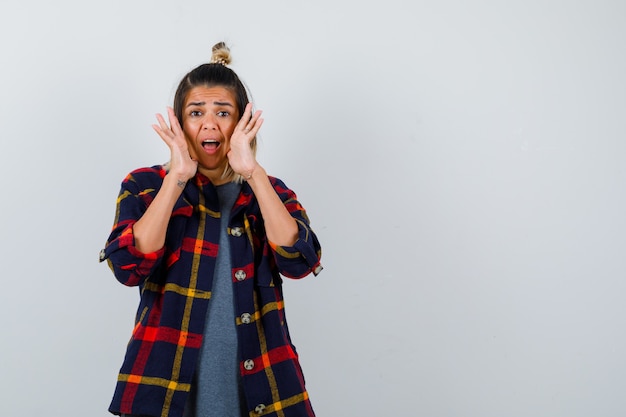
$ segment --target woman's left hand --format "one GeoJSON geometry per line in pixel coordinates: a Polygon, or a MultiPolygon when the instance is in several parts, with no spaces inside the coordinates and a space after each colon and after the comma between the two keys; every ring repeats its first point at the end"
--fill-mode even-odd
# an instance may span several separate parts
{"type": "Polygon", "coordinates": [[[258,164],[250,146],[250,144],[257,134],[263,122],[263,118],[260,118],[262,111],[258,110],[252,116],[252,104],[248,103],[245,109],[242,117],[236,126],[230,138],[230,148],[227,155],[231,168],[238,174],[242,175],[244,178],[249,179],[254,171],[258,164]]]}

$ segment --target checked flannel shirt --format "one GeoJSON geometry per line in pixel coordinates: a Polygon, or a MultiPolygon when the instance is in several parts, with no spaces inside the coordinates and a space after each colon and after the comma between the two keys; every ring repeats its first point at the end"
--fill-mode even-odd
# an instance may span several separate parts
{"type": "MultiPolygon", "coordinates": [[[[157,193],[167,172],[161,165],[132,171],[123,181],[117,203],[114,226],[99,260],[107,261],[117,280],[128,286],[139,286],[141,295],[135,324],[119,374],[116,389],[109,409],[110,413],[168,417],[182,417],[197,362],[211,290],[219,240],[220,213],[216,190],[207,178],[199,173],[188,182],[171,215],[164,247],[154,253],[141,253],[134,246],[133,225],[143,214],[157,193]]],[[[258,203],[249,185],[244,183],[230,215],[228,233],[230,241],[235,304],[240,366],[244,394],[250,416],[314,416],[295,348],[291,341],[285,317],[281,276],[300,279],[310,273],[319,274],[321,249],[304,209],[297,200],[295,194],[278,179],[269,177],[273,187],[299,226],[299,238],[292,247],[274,246],[267,240],[258,203]]]]}

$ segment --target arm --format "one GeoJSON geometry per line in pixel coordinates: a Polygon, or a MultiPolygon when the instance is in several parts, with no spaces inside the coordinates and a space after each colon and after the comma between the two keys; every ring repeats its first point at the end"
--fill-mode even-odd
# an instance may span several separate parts
{"type": "Polygon", "coordinates": [[[151,169],[134,171],[124,180],[117,204],[115,224],[104,249],[100,255],[100,261],[107,260],[117,279],[125,285],[140,285],[158,266],[164,253],[165,238],[172,211],[184,188],[187,180],[197,171],[197,162],[190,158],[184,136],[172,109],[168,108],[171,130],[167,125],[161,115],[157,115],[159,125],[153,125],[154,129],[168,146],[171,152],[168,174],[151,169]],[[163,179],[154,181],[157,174],[163,179]],[[158,187],[158,192],[154,192],[158,187]]]}
{"type": "Polygon", "coordinates": [[[262,124],[261,110],[252,115],[252,106],[249,102],[241,119],[235,128],[230,140],[230,149],[227,155],[232,169],[246,179],[257,199],[265,225],[267,237],[272,244],[283,246],[292,246],[298,238],[298,226],[295,220],[291,215],[272,186],[265,170],[258,163],[249,145],[256,135],[262,124]]]}
{"type": "Polygon", "coordinates": [[[117,280],[123,284],[129,286],[141,285],[158,267],[164,254],[164,248],[151,252],[142,252],[136,248],[133,227],[143,215],[154,197],[156,188],[161,184],[164,173],[155,167],[135,170],[126,177],[122,183],[116,206],[116,215],[113,227],[105,246],[100,255],[100,261],[107,261],[117,280]]]}
{"type": "Polygon", "coordinates": [[[291,246],[298,240],[298,225],[273,187],[264,169],[258,164],[253,173],[247,181],[254,193],[259,205],[264,222],[268,240],[274,245],[281,246],[291,246]]]}
{"type": "Polygon", "coordinates": [[[269,244],[274,255],[279,272],[286,277],[295,278],[301,278],[311,273],[318,275],[323,269],[320,262],[321,256],[321,247],[317,237],[311,228],[308,216],[304,208],[297,199],[297,197],[293,191],[286,187],[283,182],[275,178],[270,178],[270,181],[276,193],[279,197],[283,205],[294,220],[297,226],[297,240],[291,245],[276,245],[270,241],[269,244]]]}
{"type": "Polygon", "coordinates": [[[167,228],[172,211],[185,186],[188,179],[195,175],[198,165],[197,161],[192,160],[189,154],[186,141],[181,127],[171,108],[167,108],[171,128],[169,127],[161,115],[157,114],[158,125],[153,125],[153,129],[157,132],[170,149],[171,154],[169,170],[158,193],[142,217],[137,221],[133,227],[136,248],[142,252],[155,252],[164,246],[167,228]]]}
{"type": "Polygon", "coordinates": [[[144,253],[154,252],[160,249],[164,246],[167,228],[173,208],[185,185],[177,180],[174,176],[167,174],[164,179],[162,186],[142,217],[133,225],[133,230],[136,249],[144,253]]]}
{"type": "Polygon", "coordinates": [[[265,232],[281,274],[293,278],[301,278],[312,272],[316,275],[322,270],[320,263],[321,249],[317,238],[310,228],[308,218],[304,209],[297,200],[295,194],[281,182],[275,179],[270,179],[264,169],[258,163],[249,145],[256,135],[263,122],[260,110],[251,115],[251,104],[248,104],[241,119],[235,128],[231,137],[230,144],[231,148],[228,154],[229,163],[233,170],[244,177],[254,193],[259,205],[265,228],[265,232]]]}

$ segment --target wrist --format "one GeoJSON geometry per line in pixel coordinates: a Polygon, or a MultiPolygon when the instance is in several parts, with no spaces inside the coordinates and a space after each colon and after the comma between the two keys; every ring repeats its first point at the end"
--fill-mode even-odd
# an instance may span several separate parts
{"type": "Polygon", "coordinates": [[[257,164],[250,170],[244,172],[243,177],[247,182],[251,182],[255,181],[255,180],[266,176],[265,170],[259,165],[257,164]]]}
{"type": "Polygon", "coordinates": [[[174,174],[170,172],[165,177],[163,181],[163,187],[172,188],[182,192],[186,185],[188,180],[183,177],[184,176],[174,174]]]}

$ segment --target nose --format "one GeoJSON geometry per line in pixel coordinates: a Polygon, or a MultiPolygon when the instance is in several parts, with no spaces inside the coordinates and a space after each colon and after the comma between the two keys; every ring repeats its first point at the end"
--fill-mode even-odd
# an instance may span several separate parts
{"type": "Polygon", "coordinates": [[[216,125],[215,119],[212,114],[207,114],[204,118],[202,122],[202,129],[205,130],[215,130],[217,127],[217,123],[216,125]]]}

